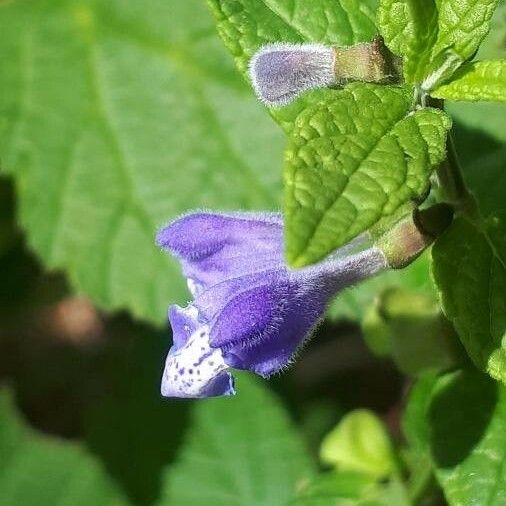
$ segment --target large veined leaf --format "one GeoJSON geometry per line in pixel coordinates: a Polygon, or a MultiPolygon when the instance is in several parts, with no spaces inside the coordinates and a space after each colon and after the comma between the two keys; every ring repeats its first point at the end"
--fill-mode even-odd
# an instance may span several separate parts
{"type": "Polygon", "coordinates": [[[287,147],[285,166],[285,209],[287,252],[288,261],[296,267],[315,262],[390,215],[409,202],[423,196],[429,187],[429,179],[432,169],[445,157],[445,138],[452,121],[441,111],[427,108],[408,114],[412,98],[408,89],[356,83],[341,91],[335,91],[331,97],[308,108],[298,116],[287,147]]]}
{"type": "Polygon", "coordinates": [[[506,383],[506,242],[504,236],[504,217],[494,216],[489,221],[487,228],[481,227],[465,218],[458,218],[446,232],[436,242],[432,250],[434,278],[441,292],[443,309],[457,331],[463,344],[474,363],[495,378],[506,383]]]}
{"type": "Polygon", "coordinates": [[[30,2],[4,2],[0,4],[0,61],[0,152],[3,170],[15,178],[18,190],[20,219],[31,246],[50,268],[65,268],[75,288],[108,309],[128,308],[136,315],[160,323],[165,317],[167,303],[176,300],[183,302],[188,296],[176,263],[153,247],[153,240],[157,227],[189,208],[274,208],[278,201],[282,135],[264,114],[236,72],[215,32],[211,16],[200,0],[153,0],[141,3],[133,0],[88,0],[78,3],[68,0],[42,0],[30,2]]]}
{"type": "Polygon", "coordinates": [[[310,3],[304,2],[295,3],[283,0],[207,0],[218,21],[218,30],[225,43],[237,60],[238,67],[244,74],[247,70],[249,59],[260,46],[273,42],[321,42],[344,46],[371,39],[375,34],[374,18],[377,0],[369,0],[358,2],[347,0],[315,0],[310,3]]]}
{"type": "MultiPolygon", "coordinates": [[[[374,21],[378,0],[313,0],[309,2],[295,2],[283,0],[207,0],[216,18],[218,31],[224,42],[234,57],[240,71],[246,73],[250,57],[263,45],[275,42],[319,42],[340,46],[346,46],[370,40],[378,33],[374,21]]],[[[272,115],[286,130],[290,130],[296,115],[321,94],[317,91],[305,95],[290,106],[272,111],[272,115]]]]}
{"type": "Polygon", "coordinates": [[[36,433],[24,422],[16,411],[10,393],[4,388],[0,393],[0,505],[5,506],[30,506],[53,505],[86,506],[90,505],[103,506],[119,506],[128,504],[98,461],[79,445],[36,433]]]}
{"type": "Polygon", "coordinates": [[[458,371],[439,378],[429,375],[421,379],[411,394],[404,419],[404,427],[409,443],[418,453],[420,459],[423,454],[428,454],[434,466],[437,480],[442,487],[447,500],[450,506],[487,505],[500,505],[506,503],[506,387],[475,371],[458,371]]]}
{"type": "Polygon", "coordinates": [[[312,474],[312,469],[306,449],[275,398],[256,381],[241,375],[238,384],[238,395],[233,398],[213,399],[195,405],[193,426],[189,429],[190,435],[182,449],[179,462],[167,470],[165,486],[159,505],[198,506],[205,504],[211,506],[280,506],[293,497],[297,486],[312,474]]]}

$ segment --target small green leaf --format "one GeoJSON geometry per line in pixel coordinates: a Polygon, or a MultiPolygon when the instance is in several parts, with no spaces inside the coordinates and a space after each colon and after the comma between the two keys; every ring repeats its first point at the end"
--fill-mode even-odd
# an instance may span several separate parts
{"type": "Polygon", "coordinates": [[[285,158],[285,209],[287,257],[292,266],[302,266],[318,261],[359,234],[395,212],[404,205],[423,196],[429,187],[429,178],[433,168],[444,159],[446,134],[452,122],[444,112],[433,109],[423,109],[408,115],[411,99],[410,90],[355,82],[342,91],[334,91],[328,100],[314,104],[299,115],[290,136],[285,158]]]}
{"type": "Polygon", "coordinates": [[[497,216],[490,219],[486,228],[478,225],[462,217],[458,218],[447,231],[434,244],[432,251],[434,279],[441,292],[443,310],[454,326],[468,354],[476,365],[490,374],[496,379],[506,383],[506,342],[504,338],[506,331],[506,241],[504,235],[504,217],[497,216]]]}
{"type": "Polygon", "coordinates": [[[437,39],[438,29],[438,12],[435,0],[381,0],[378,12],[378,25],[388,47],[396,54],[403,57],[403,71],[405,79],[408,83],[420,82],[425,77],[431,54],[431,49],[437,39]]]}
{"type": "MultiPolygon", "coordinates": [[[[283,0],[207,0],[216,19],[218,31],[226,46],[235,58],[239,70],[246,76],[249,60],[260,47],[266,44],[276,42],[319,42],[339,46],[347,46],[362,42],[371,41],[377,33],[374,21],[378,0],[363,0],[359,2],[347,0],[313,0],[309,2],[287,2],[283,0]]],[[[289,131],[297,114],[321,94],[317,91],[306,95],[287,107],[270,111],[274,118],[285,130],[289,131]]]]}
{"type": "Polygon", "coordinates": [[[402,482],[396,478],[380,485],[368,476],[349,472],[333,472],[318,476],[302,489],[296,499],[288,504],[288,506],[406,506],[411,505],[407,492],[402,482]]]}
{"type": "Polygon", "coordinates": [[[491,18],[499,0],[381,0],[378,12],[378,25],[388,47],[396,54],[403,57],[404,75],[407,83],[418,83],[425,81],[424,87],[428,90],[448,79],[461,64],[473,56],[489,29],[491,18]]]}
{"type": "Polygon", "coordinates": [[[279,403],[259,382],[243,375],[239,377],[237,396],[233,398],[213,399],[195,405],[194,420],[189,437],[182,449],[178,462],[167,470],[164,490],[159,505],[196,506],[232,506],[245,505],[280,506],[293,497],[298,483],[312,474],[312,465],[302,442],[279,403]]]}
{"type": "Polygon", "coordinates": [[[29,427],[16,411],[10,393],[4,388],[0,393],[0,505],[5,506],[34,506],[64,504],[75,506],[119,506],[128,504],[125,499],[97,460],[78,444],[64,441],[37,433],[29,427]]]}
{"type": "Polygon", "coordinates": [[[417,385],[410,397],[404,420],[404,428],[410,444],[418,449],[420,455],[428,453],[432,461],[437,479],[442,488],[450,506],[485,505],[499,505],[506,504],[506,387],[494,382],[482,374],[475,371],[459,371],[438,379],[434,376],[427,376],[417,385]]]}
{"type": "Polygon", "coordinates": [[[339,470],[360,472],[378,478],[384,478],[393,472],[396,466],[394,452],[388,435],[383,424],[372,411],[365,410],[356,410],[345,415],[338,425],[323,440],[320,450],[320,458],[326,464],[333,465],[339,470]]]}
{"type": "Polygon", "coordinates": [[[449,83],[434,90],[431,95],[437,98],[466,101],[489,101],[506,102],[506,60],[500,60],[498,61],[480,61],[463,65],[454,75],[449,83]]]}
{"type": "Polygon", "coordinates": [[[200,0],[155,0],[143,6],[134,0],[85,2],[43,0],[38,2],[0,2],[1,61],[0,86],[0,149],[2,169],[15,178],[18,192],[20,221],[27,234],[28,243],[51,269],[65,269],[76,291],[82,292],[107,309],[127,308],[137,316],[159,323],[166,319],[166,305],[171,301],[183,302],[189,297],[177,263],[153,245],[156,229],[179,214],[193,207],[226,208],[276,208],[280,180],[275,169],[281,161],[282,136],[244,85],[214,32],[212,17],[200,0]]]}
{"type": "Polygon", "coordinates": [[[439,57],[443,57],[447,52],[457,55],[462,62],[468,60],[477,50],[480,44],[489,31],[491,18],[500,0],[437,0],[439,30],[437,40],[432,50],[433,61],[437,63],[439,57]]]}
{"type": "Polygon", "coordinates": [[[376,298],[363,323],[364,338],[371,349],[380,356],[391,356],[401,371],[409,375],[418,375],[427,370],[443,370],[455,365],[459,360],[461,353],[459,341],[448,321],[441,315],[439,306],[433,298],[401,288],[390,288],[382,291],[376,298]]]}
{"type": "Polygon", "coordinates": [[[353,472],[328,472],[317,477],[304,486],[297,496],[295,500],[289,502],[289,506],[351,506],[362,504],[360,501],[366,497],[376,494],[378,489],[375,479],[370,476],[353,472]]]}

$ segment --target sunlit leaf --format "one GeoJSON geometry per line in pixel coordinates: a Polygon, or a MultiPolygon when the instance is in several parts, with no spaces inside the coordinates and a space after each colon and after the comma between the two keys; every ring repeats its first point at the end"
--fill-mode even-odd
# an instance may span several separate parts
{"type": "Polygon", "coordinates": [[[0,149],[3,170],[15,177],[18,194],[20,219],[29,243],[49,268],[65,269],[74,287],[107,309],[127,308],[137,316],[161,323],[165,318],[167,304],[172,301],[183,302],[189,297],[176,263],[153,246],[156,228],[190,208],[276,208],[279,198],[282,137],[240,79],[215,33],[212,17],[200,0],[154,0],[143,4],[132,0],[98,1],[44,0],[37,2],[4,2],[0,4],[1,59],[0,92],[0,149]]]}

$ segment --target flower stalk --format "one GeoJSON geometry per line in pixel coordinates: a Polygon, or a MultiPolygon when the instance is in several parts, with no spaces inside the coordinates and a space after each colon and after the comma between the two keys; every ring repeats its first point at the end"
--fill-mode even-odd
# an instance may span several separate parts
{"type": "Polygon", "coordinates": [[[389,267],[395,269],[402,269],[411,263],[448,227],[452,220],[453,216],[453,211],[451,205],[440,203],[423,210],[416,209],[409,215],[401,220],[396,224],[375,243],[385,256],[389,267]]]}

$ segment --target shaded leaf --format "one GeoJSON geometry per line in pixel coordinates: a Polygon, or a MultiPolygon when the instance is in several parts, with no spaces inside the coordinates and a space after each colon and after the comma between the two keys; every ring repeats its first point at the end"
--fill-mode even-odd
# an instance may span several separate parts
{"type": "Polygon", "coordinates": [[[487,215],[495,211],[506,210],[506,201],[504,198],[504,190],[506,187],[506,147],[502,147],[485,153],[473,160],[466,163],[466,179],[474,194],[478,199],[480,209],[483,214],[487,215]]]}
{"type": "Polygon", "coordinates": [[[24,422],[16,411],[10,393],[4,388],[0,393],[0,505],[5,506],[35,506],[56,504],[78,506],[98,505],[117,506],[128,504],[113,482],[104,471],[98,461],[79,445],[43,435],[35,432],[24,422]]]}
{"type": "Polygon", "coordinates": [[[470,504],[491,505],[506,503],[506,388],[491,380],[486,375],[470,371],[459,371],[438,379],[434,376],[427,376],[415,389],[410,398],[404,422],[404,426],[410,443],[416,446],[420,452],[428,452],[435,468],[436,477],[443,489],[450,506],[466,506],[470,504]]]}
{"type": "Polygon", "coordinates": [[[158,504],[163,505],[176,504],[180,506],[200,505],[219,506],[280,506],[293,496],[299,483],[312,474],[312,467],[303,444],[277,400],[257,381],[243,375],[239,377],[238,395],[232,398],[212,399],[196,404],[194,411],[194,424],[189,430],[190,434],[176,464],[167,470],[164,493],[158,504]]]}
{"type": "Polygon", "coordinates": [[[498,216],[490,219],[487,228],[481,227],[463,217],[458,218],[452,225],[434,244],[432,251],[434,278],[440,290],[443,310],[454,326],[467,352],[475,364],[495,378],[506,383],[506,295],[506,242],[504,238],[504,219],[498,216]]]}
{"type": "Polygon", "coordinates": [[[462,353],[458,339],[450,324],[443,316],[440,311],[439,305],[434,298],[401,288],[389,288],[381,291],[364,319],[362,326],[365,340],[371,349],[380,356],[391,356],[401,371],[409,375],[419,375],[427,370],[443,370],[453,366],[460,361],[462,353]]]}

